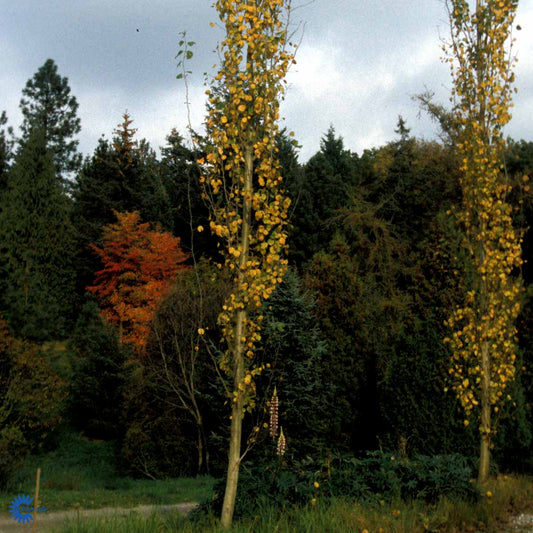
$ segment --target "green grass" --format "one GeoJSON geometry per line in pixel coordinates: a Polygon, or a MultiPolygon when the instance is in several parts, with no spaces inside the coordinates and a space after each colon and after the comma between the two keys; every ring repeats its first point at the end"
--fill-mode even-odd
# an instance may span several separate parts
{"type": "Polygon", "coordinates": [[[143,504],[165,504],[200,501],[210,493],[214,480],[208,477],[195,479],[189,478],[158,480],[141,480],[118,476],[114,466],[114,452],[112,443],[87,440],[75,434],[65,433],[57,450],[43,455],[28,457],[23,466],[15,475],[9,491],[0,493],[0,513],[7,513],[9,504],[13,497],[21,493],[34,494],[37,467],[41,467],[40,501],[52,510],[61,510],[81,508],[96,508],[110,506],[128,507],[143,504]]]}
{"type": "MultiPolygon", "coordinates": [[[[414,533],[445,532],[454,533],[470,531],[500,533],[510,518],[524,510],[533,509],[533,479],[525,477],[511,477],[501,476],[490,481],[486,488],[484,497],[477,503],[452,501],[444,499],[433,505],[418,501],[410,502],[397,501],[390,503],[380,502],[364,503],[339,499],[320,501],[302,508],[279,509],[265,508],[258,511],[256,516],[245,520],[235,521],[231,533],[316,533],[364,533],[414,533]]],[[[222,533],[216,517],[206,516],[196,523],[176,514],[143,516],[132,514],[127,517],[111,517],[99,519],[80,519],[71,521],[57,529],[57,533],[130,533],[153,532],[205,533],[222,533]]]]}
{"type": "MultiPolygon", "coordinates": [[[[148,481],[144,480],[121,480],[121,487],[116,489],[96,488],[88,490],[66,490],[41,488],[39,497],[40,503],[47,506],[51,511],[55,511],[81,508],[86,509],[105,507],[131,507],[143,504],[168,504],[200,501],[209,493],[213,482],[212,478],[181,478],[176,479],[148,481]]],[[[33,495],[35,487],[9,493],[0,493],[0,512],[7,513],[9,504],[13,497],[21,493],[27,493],[33,495]]]]}
{"type": "Polygon", "coordinates": [[[128,518],[116,517],[109,517],[99,520],[88,520],[80,519],[67,521],[63,527],[53,530],[62,533],[98,533],[102,532],[147,533],[153,533],[167,531],[171,531],[174,526],[172,519],[166,519],[156,514],[145,517],[133,514],[128,518]]]}
{"type": "MultiPolygon", "coordinates": [[[[236,520],[231,531],[235,533],[297,533],[302,532],[361,533],[366,530],[370,533],[464,532],[469,531],[499,532],[510,517],[526,510],[533,513],[533,478],[522,476],[500,476],[491,480],[483,490],[484,496],[476,503],[443,499],[433,505],[422,502],[384,501],[363,502],[343,499],[319,499],[303,507],[282,509],[267,507],[258,510],[251,518],[236,520]]],[[[88,440],[67,432],[61,439],[59,448],[53,452],[29,458],[15,477],[11,490],[0,494],[0,512],[7,513],[9,504],[13,497],[21,492],[33,494],[36,468],[42,468],[42,475],[40,499],[51,511],[108,507],[131,507],[142,504],[168,504],[203,500],[210,494],[214,480],[210,478],[191,479],[187,478],[150,481],[117,476],[114,466],[113,444],[88,440]]],[[[176,513],[163,513],[146,516],[133,513],[126,516],[70,520],[55,530],[59,533],[140,533],[147,532],[218,533],[222,531],[215,516],[205,516],[195,523],[176,513]]]]}

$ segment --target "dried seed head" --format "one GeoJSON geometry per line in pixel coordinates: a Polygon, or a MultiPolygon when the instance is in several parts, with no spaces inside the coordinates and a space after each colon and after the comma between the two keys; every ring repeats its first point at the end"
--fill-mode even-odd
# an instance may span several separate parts
{"type": "Polygon", "coordinates": [[[282,456],[285,454],[286,450],[286,440],[281,427],[280,432],[280,434],[278,439],[277,448],[277,454],[278,456],[282,456]]]}
{"type": "Polygon", "coordinates": [[[270,401],[270,421],[269,425],[270,435],[273,439],[277,435],[278,425],[278,417],[279,403],[279,399],[277,395],[277,390],[275,387],[272,397],[270,401]]]}

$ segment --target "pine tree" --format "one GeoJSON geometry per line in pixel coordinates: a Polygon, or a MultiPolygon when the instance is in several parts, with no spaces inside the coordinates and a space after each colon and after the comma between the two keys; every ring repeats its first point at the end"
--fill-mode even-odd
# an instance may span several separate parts
{"type": "MultiPolygon", "coordinates": [[[[13,133],[11,128],[4,129],[4,127],[7,123],[7,116],[4,110],[0,116],[0,213],[2,209],[3,198],[7,191],[7,184],[10,165],[13,155],[13,142],[12,137],[13,133]]],[[[2,254],[0,257],[0,296],[5,290],[5,284],[6,268],[7,264],[5,256],[2,254]]]]}
{"type": "Polygon", "coordinates": [[[207,231],[198,231],[198,227],[207,228],[209,224],[209,211],[205,202],[202,198],[202,189],[199,179],[199,170],[198,165],[194,164],[200,156],[199,150],[187,147],[183,138],[174,128],[167,137],[167,145],[161,149],[160,175],[171,205],[173,224],[173,231],[175,235],[180,236],[183,249],[194,254],[197,259],[203,256],[213,258],[217,257],[216,239],[207,231]]]}
{"type": "Polygon", "coordinates": [[[73,198],[72,220],[76,234],[76,293],[81,300],[88,285],[93,281],[95,272],[101,268],[101,263],[98,257],[91,251],[90,244],[101,246],[102,227],[116,220],[112,209],[122,210],[121,199],[116,186],[118,172],[115,160],[116,155],[111,145],[107,140],[100,138],[97,146],[92,156],[86,158],[72,188],[73,198]]]}
{"type": "Polygon", "coordinates": [[[377,211],[378,216],[392,224],[396,232],[406,240],[413,249],[423,246],[424,240],[431,227],[431,222],[444,204],[449,205],[450,201],[455,201],[461,196],[456,182],[458,171],[453,151],[434,142],[423,141],[409,136],[409,131],[400,117],[396,131],[400,136],[399,140],[388,143],[384,146],[364,153],[360,160],[359,186],[353,190],[357,194],[363,194],[365,199],[379,207],[377,211]]]}
{"type": "Polygon", "coordinates": [[[44,135],[38,130],[34,130],[20,147],[8,179],[8,189],[1,202],[0,219],[0,246],[6,262],[5,285],[2,297],[2,306],[6,317],[18,336],[40,341],[64,337],[67,333],[67,326],[71,317],[74,275],[73,266],[73,230],[69,220],[69,201],[56,177],[51,153],[46,147],[44,135]]]}
{"type": "Polygon", "coordinates": [[[81,154],[77,153],[78,140],[73,138],[81,131],[80,120],[77,116],[78,104],[75,97],[71,95],[68,78],[59,76],[57,66],[52,59],[48,59],[36,73],[32,79],[28,80],[22,92],[23,96],[20,103],[20,107],[24,118],[21,126],[23,142],[27,140],[33,130],[37,129],[41,130],[46,146],[52,153],[57,177],[64,180],[70,172],[75,172],[81,164],[81,154]]]}

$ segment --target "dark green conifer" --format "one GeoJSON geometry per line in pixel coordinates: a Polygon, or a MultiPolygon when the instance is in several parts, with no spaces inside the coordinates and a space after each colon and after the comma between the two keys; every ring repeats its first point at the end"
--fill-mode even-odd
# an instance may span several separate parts
{"type": "Polygon", "coordinates": [[[87,299],[78,318],[69,346],[75,351],[72,363],[73,375],[70,386],[70,415],[73,425],[84,432],[86,436],[99,439],[113,439],[119,437],[122,408],[123,389],[125,378],[124,364],[126,353],[119,345],[117,333],[112,326],[104,322],[97,304],[92,299],[87,299]]]}
{"type": "Polygon", "coordinates": [[[330,428],[331,407],[337,390],[336,384],[331,381],[325,382],[324,377],[326,358],[326,347],[312,313],[314,305],[311,295],[303,291],[301,282],[295,271],[289,269],[285,275],[282,282],[265,304],[261,347],[266,359],[272,365],[269,374],[270,387],[267,394],[269,400],[275,385],[279,399],[279,424],[283,429],[288,441],[288,453],[299,458],[309,455],[318,456],[324,452],[327,432],[330,428]]]}
{"type": "Polygon", "coordinates": [[[70,88],[68,84],[68,78],[59,76],[56,63],[49,58],[36,73],[32,79],[28,80],[22,92],[23,96],[20,103],[20,107],[24,118],[21,127],[23,141],[27,141],[32,131],[36,129],[41,130],[47,148],[51,150],[57,176],[60,180],[66,178],[68,173],[76,171],[81,163],[81,154],[77,153],[78,140],[73,138],[81,131],[80,120],[77,116],[78,104],[75,97],[70,94],[70,88]]]}
{"type": "Polygon", "coordinates": [[[11,326],[18,336],[37,341],[61,338],[67,335],[67,328],[71,315],[74,274],[72,262],[74,249],[73,230],[69,219],[70,203],[56,177],[51,151],[47,149],[44,134],[39,130],[33,130],[26,141],[21,144],[8,178],[7,190],[1,199],[0,220],[0,249],[4,258],[1,297],[3,311],[11,326]]]}
{"type": "Polygon", "coordinates": [[[331,126],[326,135],[321,141],[320,151],[312,157],[304,167],[303,176],[291,183],[289,189],[291,200],[294,204],[291,217],[293,228],[290,235],[291,248],[289,252],[292,260],[299,265],[311,259],[314,254],[320,250],[326,249],[335,232],[336,224],[334,218],[338,209],[346,205],[348,198],[348,191],[354,185],[357,168],[358,157],[344,148],[343,138],[335,136],[335,129],[331,126]]]}

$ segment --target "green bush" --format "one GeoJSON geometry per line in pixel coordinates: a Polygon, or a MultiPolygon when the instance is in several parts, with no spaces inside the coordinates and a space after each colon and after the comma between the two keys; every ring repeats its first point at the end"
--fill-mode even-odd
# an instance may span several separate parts
{"type": "MultiPolygon", "coordinates": [[[[436,503],[442,498],[475,502],[480,495],[471,480],[472,469],[465,458],[459,455],[416,456],[413,460],[399,459],[393,455],[380,452],[369,452],[365,458],[358,458],[345,454],[334,456],[321,463],[309,457],[302,461],[289,463],[277,457],[272,457],[269,463],[251,465],[243,464],[240,475],[235,512],[236,517],[250,516],[265,507],[285,508],[294,505],[304,505],[320,497],[352,498],[363,501],[372,500],[394,501],[400,499],[406,501],[421,500],[427,503],[436,503]]],[[[198,513],[220,513],[224,494],[225,480],[221,479],[215,484],[211,500],[200,506],[198,513]]]]}
{"type": "Polygon", "coordinates": [[[328,494],[336,496],[351,496],[361,498],[376,496],[390,501],[395,498],[406,500],[420,499],[432,503],[442,497],[472,501],[477,498],[477,492],[471,481],[472,469],[465,458],[459,455],[416,456],[413,460],[399,459],[394,455],[381,452],[369,452],[366,457],[361,459],[345,456],[338,456],[331,461],[331,474],[325,478],[328,494]]]}
{"type": "Polygon", "coordinates": [[[125,349],[120,347],[117,334],[112,326],[104,322],[97,305],[91,298],[87,300],[81,311],[69,345],[73,352],[72,361],[72,370],[73,374],[70,385],[70,416],[72,424],[77,430],[83,431],[87,437],[99,439],[117,439],[120,434],[120,419],[122,411],[122,399],[125,377],[124,364],[126,357],[125,349]]]}
{"type": "MultiPolygon", "coordinates": [[[[272,506],[280,509],[292,505],[304,504],[311,499],[314,487],[312,482],[309,478],[311,473],[290,468],[280,461],[273,461],[269,464],[265,463],[252,466],[243,464],[239,474],[239,483],[234,513],[235,518],[250,516],[260,509],[272,506]]],[[[220,516],[224,495],[226,481],[224,477],[215,483],[211,499],[203,503],[192,513],[192,517],[196,519],[207,514],[220,516]]]]}
{"type": "Polygon", "coordinates": [[[20,429],[14,426],[6,426],[0,430],[0,487],[8,488],[14,471],[20,466],[26,454],[27,443],[20,429]]]}
{"type": "Polygon", "coordinates": [[[60,422],[66,398],[66,385],[62,379],[57,376],[48,358],[37,345],[14,338],[9,333],[7,322],[0,317],[0,487],[6,487],[13,471],[28,453],[42,448],[50,439],[51,434],[55,431],[60,422]]]}

